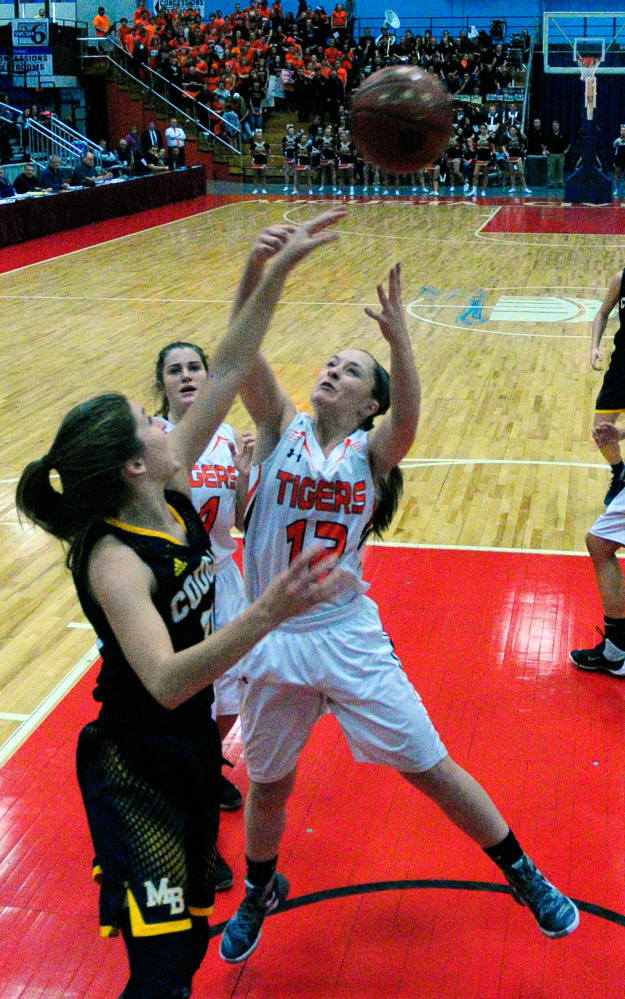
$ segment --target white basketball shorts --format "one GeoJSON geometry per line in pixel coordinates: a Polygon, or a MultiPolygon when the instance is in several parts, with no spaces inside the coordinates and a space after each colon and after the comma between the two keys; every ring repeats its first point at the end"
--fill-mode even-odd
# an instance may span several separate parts
{"type": "Polygon", "coordinates": [[[350,603],[347,615],[334,623],[307,631],[290,630],[289,624],[269,634],[247,655],[241,678],[241,723],[247,767],[251,778],[259,783],[277,781],[293,770],[317,720],[329,709],[340,724],[356,761],[383,764],[404,772],[425,772],[447,756],[447,752],[420,698],[404,672],[390,640],[382,628],[377,607],[368,597],[360,596],[350,603]]]}
{"type": "Polygon", "coordinates": [[[604,539],[609,540],[621,545],[625,546],[625,490],[622,490],[609,505],[604,513],[600,515],[590,529],[590,533],[604,539]]]}
{"type": "MultiPolygon", "coordinates": [[[[242,576],[234,560],[230,557],[219,569],[215,577],[215,630],[218,630],[241,614],[248,606],[242,576]]],[[[237,663],[214,683],[215,700],[214,711],[217,717],[225,715],[237,715],[239,711],[240,678],[243,659],[237,663]]]]}

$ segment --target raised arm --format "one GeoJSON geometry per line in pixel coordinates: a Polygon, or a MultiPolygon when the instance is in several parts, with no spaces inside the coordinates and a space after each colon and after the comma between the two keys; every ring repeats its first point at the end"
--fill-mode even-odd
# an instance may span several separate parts
{"type": "Polygon", "coordinates": [[[390,391],[391,410],[369,434],[369,450],[372,467],[376,476],[385,477],[406,455],[414,440],[419,419],[421,395],[419,378],[406,325],[401,293],[401,264],[397,263],[390,271],[388,297],[381,283],[376,287],[382,310],[378,313],[369,307],[365,308],[366,314],[376,321],[391,350],[390,391]]]}
{"type": "Polygon", "coordinates": [[[590,354],[590,363],[594,370],[599,370],[603,359],[600,349],[600,344],[611,312],[619,300],[622,275],[620,270],[613,278],[609,286],[603,301],[593,321],[590,354]]]}
{"type": "MultiPolygon", "coordinates": [[[[256,426],[255,461],[262,462],[273,451],[282,434],[295,415],[296,409],[289,395],[279,384],[266,358],[260,353],[256,359],[249,377],[240,389],[241,398],[256,426]]],[[[294,227],[287,225],[276,225],[267,230],[256,245],[255,250],[250,256],[233,305],[232,316],[236,315],[243,307],[257,286],[266,262],[280,252],[283,245],[293,235],[294,227]]],[[[345,208],[332,209],[333,217],[328,224],[335,224],[345,216],[345,208]]]]}
{"type": "MultiPolygon", "coordinates": [[[[244,381],[250,377],[259,350],[282,292],[288,274],[317,247],[338,239],[338,233],[326,231],[343,217],[344,209],[331,209],[294,230],[285,234],[268,265],[264,267],[251,293],[230,320],[227,332],[219,344],[211,360],[208,377],[196,399],[169,436],[170,445],[182,468],[174,481],[176,486],[185,487],[184,474],[189,472],[229,410],[236,395],[244,381]]],[[[247,266],[243,281],[249,280],[247,266]]]]}

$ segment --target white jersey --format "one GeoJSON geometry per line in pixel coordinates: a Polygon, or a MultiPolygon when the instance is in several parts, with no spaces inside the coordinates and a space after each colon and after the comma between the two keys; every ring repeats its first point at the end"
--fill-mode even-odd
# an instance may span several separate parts
{"type": "Polygon", "coordinates": [[[321,540],[340,556],[340,568],[352,575],[352,585],[331,603],[322,604],[307,614],[288,623],[288,627],[302,629],[318,627],[330,622],[358,594],[368,589],[362,582],[362,551],[375,501],[374,484],[368,460],[368,437],[365,431],[357,430],[334,448],[326,458],[314,434],[311,416],[300,412],[294,418],[273,452],[265,462],[252,468],[247,506],[244,555],[245,577],[248,599],[252,602],[262,594],[274,576],[286,569],[290,561],[305,548],[321,540]]]}
{"type": "MultiPolygon", "coordinates": [[[[210,536],[211,548],[214,555],[217,570],[228,560],[237,549],[237,542],[230,534],[235,522],[236,502],[236,481],[238,473],[233,464],[232,455],[227,442],[236,442],[233,427],[225,423],[220,425],[190,474],[191,496],[193,504],[210,536]]],[[[174,424],[164,421],[168,432],[173,429],[174,424]]]]}

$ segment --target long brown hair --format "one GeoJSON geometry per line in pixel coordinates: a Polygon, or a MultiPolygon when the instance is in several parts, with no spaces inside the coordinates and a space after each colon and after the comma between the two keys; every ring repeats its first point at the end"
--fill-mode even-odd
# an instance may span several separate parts
{"type": "MultiPolygon", "coordinates": [[[[399,467],[395,465],[385,477],[376,477],[376,483],[377,501],[371,523],[371,531],[381,538],[384,531],[389,527],[396,512],[403,492],[403,475],[399,467]]],[[[373,370],[373,378],[374,382],[372,394],[374,400],[378,402],[378,409],[375,414],[368,416],[358,428],[367,431],[373,429],[375,418],[387,412],[390,407],[390,377],[388,371],[369,353],[374,363],[373,370]]]]}
{"type": "Polygon", "coordinates": [[[30,463],[22,472],[16,492],[17,509],[30,520],[58,539],[69,544],[66,562],[71,569],[76,552],[89,527],[97,520],[116,516],[127,495],[127,488],[121,471],[125,464],[142,453],[143,445],[137,434],[136,420],[126,397],[116,392],[98,396],[73,408],[64,418],[48,454],[30,463]],[[62,493],[56,490],[49,479],[52,470],[58,471],[62,493]]]}

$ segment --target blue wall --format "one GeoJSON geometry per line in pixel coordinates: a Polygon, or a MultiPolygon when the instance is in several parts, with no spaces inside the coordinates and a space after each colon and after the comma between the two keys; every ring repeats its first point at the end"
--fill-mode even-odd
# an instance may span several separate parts
{"type": "MultiPolygon", "coordinates": [[[[606,0],[553,0],[508,0],[478,0],[440,0],[435,4],[421,0],[390,0],[389,6],[403,19],[408,20],[425,18],[447,19],[472,19],[481,21],[494,18],[512,18],[516,21],[522,19],[526,20],[529,27],[540,20],[544,10],[597,11],[623,8],[621,3],[606,3],[606,0]]],[[[378,18],[386,5],[384,0],[357,0],[357,16],[363,18],[378,18]]],[[[328,11],[334,8],[334,2],[330,1],[325,6],[328,11]]],[[[284,9],[291,9],[291,3],[287,0],[284,9]]]]}

